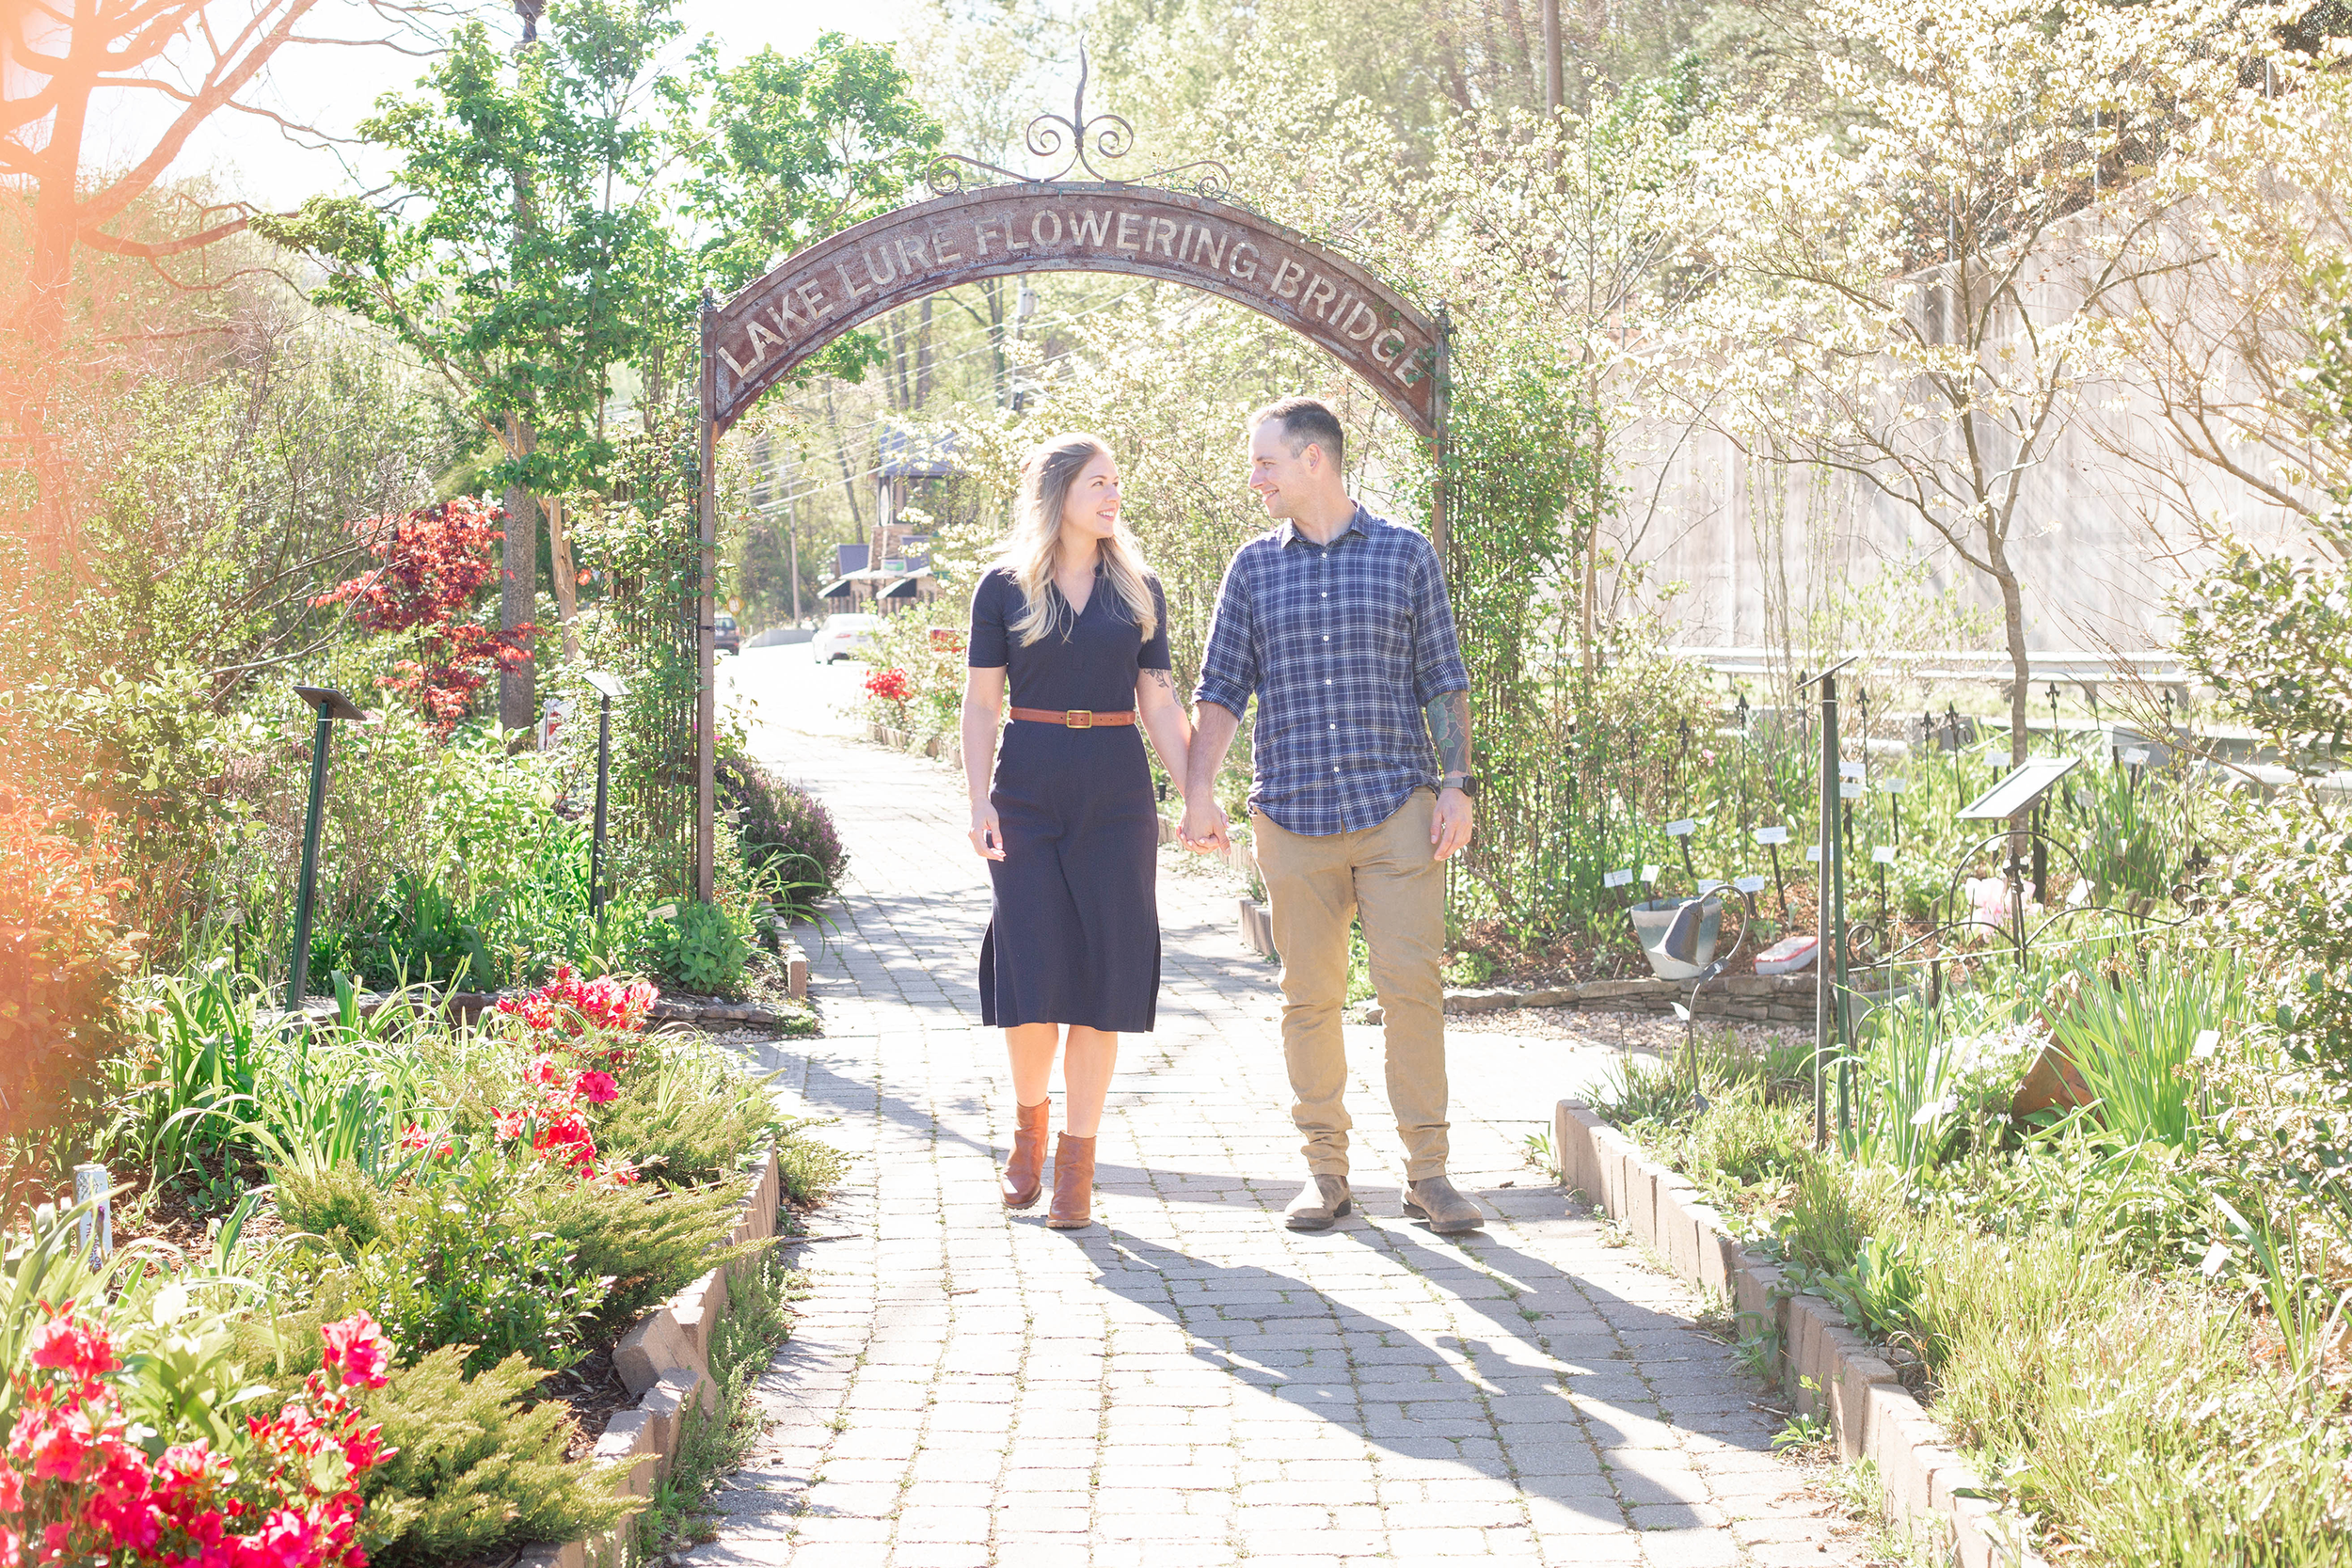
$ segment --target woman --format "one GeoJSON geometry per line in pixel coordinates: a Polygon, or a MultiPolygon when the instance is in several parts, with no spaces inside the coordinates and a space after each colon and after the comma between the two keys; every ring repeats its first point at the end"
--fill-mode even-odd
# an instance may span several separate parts
{"type": "Polygon", "coordinates": [[[1005,1029],[1018,1109],[1015,1143],[1001,1181],[1004,1204],[1024,1210],[1040,1196],[1053,1059],[1064,1050],[1065,1118],[1056,1149],[1049,1227],[1073,1229],[1089,1225],[1097,1131],[1121,1034],[1153,1027],[1160,951],[1155,890],[1158,819],[1138,720],[1172,779],[1183,780],[1192,730],[1172,685],[1164,594],[1120,520],[1120,483],[1115,457],[1098,436],[1073,434],[1038,446],[1025,459],[1014,527],[1002,557],[975,589],[961,734],[973,813],[971,843],[990,863],[993,908],[979,963],[984,1022],[1005,1029]],[[990,775],[1009,686],[1010,721],[990,775]]]}

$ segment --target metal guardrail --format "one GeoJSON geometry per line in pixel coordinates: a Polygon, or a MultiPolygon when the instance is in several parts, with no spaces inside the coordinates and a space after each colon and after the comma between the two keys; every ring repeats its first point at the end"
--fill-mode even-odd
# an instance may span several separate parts
{"type": "MultiPolygon", "coordinates": [[[[2174,653],[2162,650],[2108,653],[2066,649],[2028,653],[2028,680],[2081,686],[2135,681],[2155,687],[2187,688],[2195,682],[2174,653]]],[[[2008,653],[1948,649],[1861,649],[1844,651],[1836,657],[1855,659],[1867,665],[1899,666],[1908,678],[1943,681],[1980,681],[2004,685],[2013,678],[2008,653]]],[[[1781,651],[1762,646],[1674,646],[1667,650],[1674,657],[1703,664],[1721,674],[1761,675],[1786,672],[1788,666],[1781,651]]]]}

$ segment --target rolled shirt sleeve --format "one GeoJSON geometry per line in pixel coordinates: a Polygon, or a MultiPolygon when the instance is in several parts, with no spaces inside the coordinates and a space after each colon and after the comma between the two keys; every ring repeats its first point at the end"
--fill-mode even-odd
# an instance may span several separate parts
{"type": "Polygon", "coordinates": [[[1412,598],[1414,675],[1417,705],[1423,707],[1444,693],[1468,690],[1471,685],[1460,652],[1456,629],[1436,549],[1422,538],[1415,554],[1412,598]]]}
{"type": "Polygon", "coordinates": [[[1196,703],[1212,703],[1240,717],[1244,715],[1260,682],[1253,613],[1239,554],[1229,565],[1221,586],[1202,657],[1200,678],[1195,693],[1196,703]]]}

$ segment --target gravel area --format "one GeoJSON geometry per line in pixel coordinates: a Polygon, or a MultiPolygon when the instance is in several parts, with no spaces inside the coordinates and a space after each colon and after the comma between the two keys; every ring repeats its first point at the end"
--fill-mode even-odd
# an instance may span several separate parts
{"type": "MultiPolygon", "coordinates": [[[[1499,1035],[1576,1042],[1612,1050],[1661,1053],[1682,1045],[1686,1025],[1668,1015],[1592,1011],[1565,1007],[1504,1009],[1446,1016],[1448,1034],[1499,1035]]],[[[1700,1030],[1710,1033],[1734,1028],[1744,1047],[1761,1051],[1772,1039],[1808,1033],[1784,1025],[1745,1023],[1728,1024],[1716,1021],[1701,1021],[1700,1030]]]]}

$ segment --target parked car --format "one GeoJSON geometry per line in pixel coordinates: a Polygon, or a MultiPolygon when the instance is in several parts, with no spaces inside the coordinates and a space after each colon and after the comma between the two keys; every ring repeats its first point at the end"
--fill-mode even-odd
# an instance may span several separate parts
{"type": "Polygon", "coordinates": [[[879,625],[879,617],[870,613],[834,613],[827,616],[812,641],[812,657],[817,661],[829,663],[862,652],[879,625]]]}
{"type": "Polygon", "coordinates": [[[714,648],[721,653],[740,654],[742,641],[738,623],[733,615],[725,612],[719,612],[714,615],[714,648]]]}

